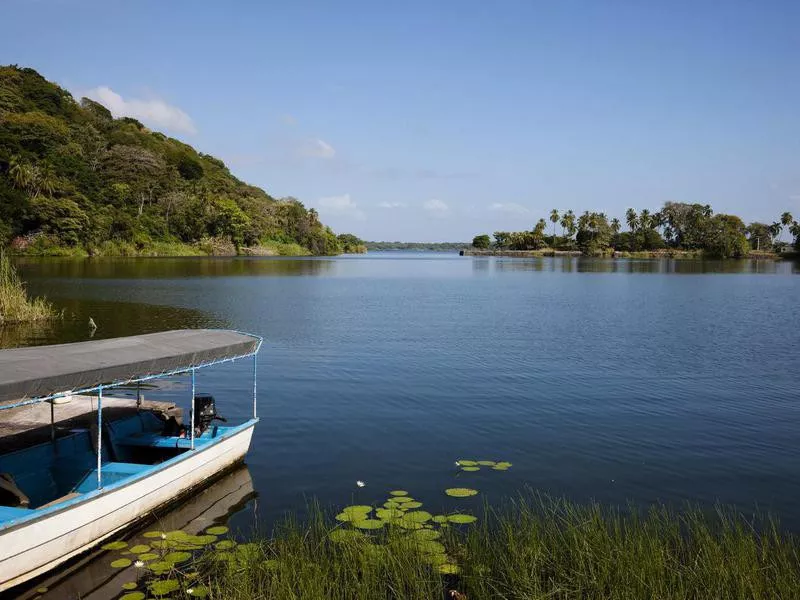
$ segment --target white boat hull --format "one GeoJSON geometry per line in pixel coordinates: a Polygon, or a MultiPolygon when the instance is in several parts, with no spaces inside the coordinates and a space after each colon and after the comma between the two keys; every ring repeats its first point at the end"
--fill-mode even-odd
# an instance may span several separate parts
{"type": "Polygon", "coordinates": [[[192,488],[205,484],[216,474],[243,459],[248,450],[254,429],[253,424],[201,449],[187,452],[172,460],[161,469],[155,469],[142,477],[89,495],[84,499],[50,511],[27,522],[23,521],[0,532],[0,592],[25,582],[52,569],[103,541],[148,515],[151,511],[171,502],[192,488]]]}

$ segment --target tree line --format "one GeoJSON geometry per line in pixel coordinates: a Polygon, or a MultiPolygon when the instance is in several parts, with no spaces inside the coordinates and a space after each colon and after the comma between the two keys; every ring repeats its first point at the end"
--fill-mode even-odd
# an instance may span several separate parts
{"type": "Polygon", "coordinates": [[[62,250],[96,254],[145,251],[156,243],[182,245],[217,240],[239,248],[267,244],[283,245],[298,252],[324,255],[341,253],[344,242],[320,221],[318,213],[295,198],[275,199],[261,189],[236,179],[221,160],[148,128],[134,118],[114,118],[107,108],[85,97],[78,102],[67,91],[46,80],[33,69],[8,66],[0,67],[0,246],[31,253],[56,253],[62,250]]]}
{"type": "Polygon", "coordinates": [[[659,211],[627,209],[625,216],[626,231],[618,218],[609,218],[605,213],[587,211],[577,216],[572,210],[560,211],[554,208],[549,215],[550,227],[544,218],[539,219],[531,230],[511,232],[501,231],[494,232],[493,239],[487,234],[475,236],[472,246],[480,249],[519,250],[537,250],[547,248],[566,251],[579,251],[588,255],[601,255],[613,252],[633,252],[672,249],[691,251],[702,251],[704,255],[722,258],[746,256],[751,250],[784,251],[789,244],[781,238],[787,231],[794,240],[795,249],[800,250],[800,224],[786,211],[773,223],[754,222],[747,225],[736,215],[714,214],[710,205],[693,204],[667,201],[659,211]]]}

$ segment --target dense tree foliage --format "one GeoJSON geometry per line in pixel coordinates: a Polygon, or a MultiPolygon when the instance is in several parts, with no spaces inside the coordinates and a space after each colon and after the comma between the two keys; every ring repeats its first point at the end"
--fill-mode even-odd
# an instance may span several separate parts
{"type": "Polygon", "coordinates": [[[312,254],[337,254],[343,249],[340,239],[319,221],[317,213],[294,198],[275,199],[257,187],[247,185],[232,175],[221,160],[198,152],[182,142],[150,130],[133,118],[114,119],[105,107],[84,97],[78,104],[67,91],[47,81],[34,70],[9,66],[0,68],[0,245],[13,244],[16,249],[38,252],[68,248],[84,250],[89,253],[114,252],[115,247],[143,251],[156,242],[187,244],[208,240],[224,242],[236,248],[274,242],[299,247],[312,254]]]}
{"type": "Polygon", "coordinates": [[[352,234],[341,234],[337,237],[343,252],[349,254],[361,254],[367,252],[367,248],[363,240],[352,234]]]}
{"type": "Polygon", "coordinates": [[[550,212],[549,219],[552,224],[552,235],[545,235],[546,220],[541,219],[528,231],[509,232],[495,231],[493,245],[496,249],[517,250],[536,250],[546,248],[565,251],[578,250],[587,255],[599,255],[615,252],[657,251],[667,249],[702,251],[706,256],[724,258],[746,256],[751,249],[767,251],[779,248],[778,238],[785,229],[793,236],[796,248],[800,251],[800,226],[788,212],[782,214],[780,219],[771,225],[756,222],[746,226],[738,216],[713,213],[709,205],[666,202],[660,211],[653,213],[646,208],[638,212],[632,208],[626,209],[625,220],[628,230],[622,231],[622,222],[616,218],[609,219],[605,213],[585,212],[576,218],[572,210],[559,212],[556,208],[550,212]],[[562,228],[559,236],[556,231],[556,223],[562,228]]]}
{"type": "Polygon", "coordinates": [[[474,236],[472,243],[472,246],[477,249],[486,249],[490,248],[491,244],[491,240],[490,236],[486,234],[474,236]]]}

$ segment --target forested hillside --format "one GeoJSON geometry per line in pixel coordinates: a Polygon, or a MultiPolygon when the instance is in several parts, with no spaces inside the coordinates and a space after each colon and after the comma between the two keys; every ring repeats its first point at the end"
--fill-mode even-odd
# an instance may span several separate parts
{"type": "Polygon", "coordinates": [[[239,181],[218,158],[198,152],[189,145],[149,129],[133,118],[115,118],[103,105],[86,98],[76,101],[67,91],[46,80],[33,69],[0,66],[0,245],[31,254],[180,254],[195,252],[245,252],[295,254],[338,254],[342,249],[340,240],[319,221],[317,213],[294,199],[276,200],[261,189],[239,181]]]}

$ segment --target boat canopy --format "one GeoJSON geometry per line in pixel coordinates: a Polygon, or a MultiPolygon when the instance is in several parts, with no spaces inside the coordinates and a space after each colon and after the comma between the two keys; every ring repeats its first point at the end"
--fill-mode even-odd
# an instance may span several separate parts
{"type": "Polygon", "coordinates": [[[0,408],[7,408],[36,399],[43,400],[73,391],[84,391],[186,371],[216,363],[252,355],[258,352],[262,340],[259,336],[228,330],[195,329],[170,331],[134,336],[47,346],[17,348],[0,351],[0,408]]]}

